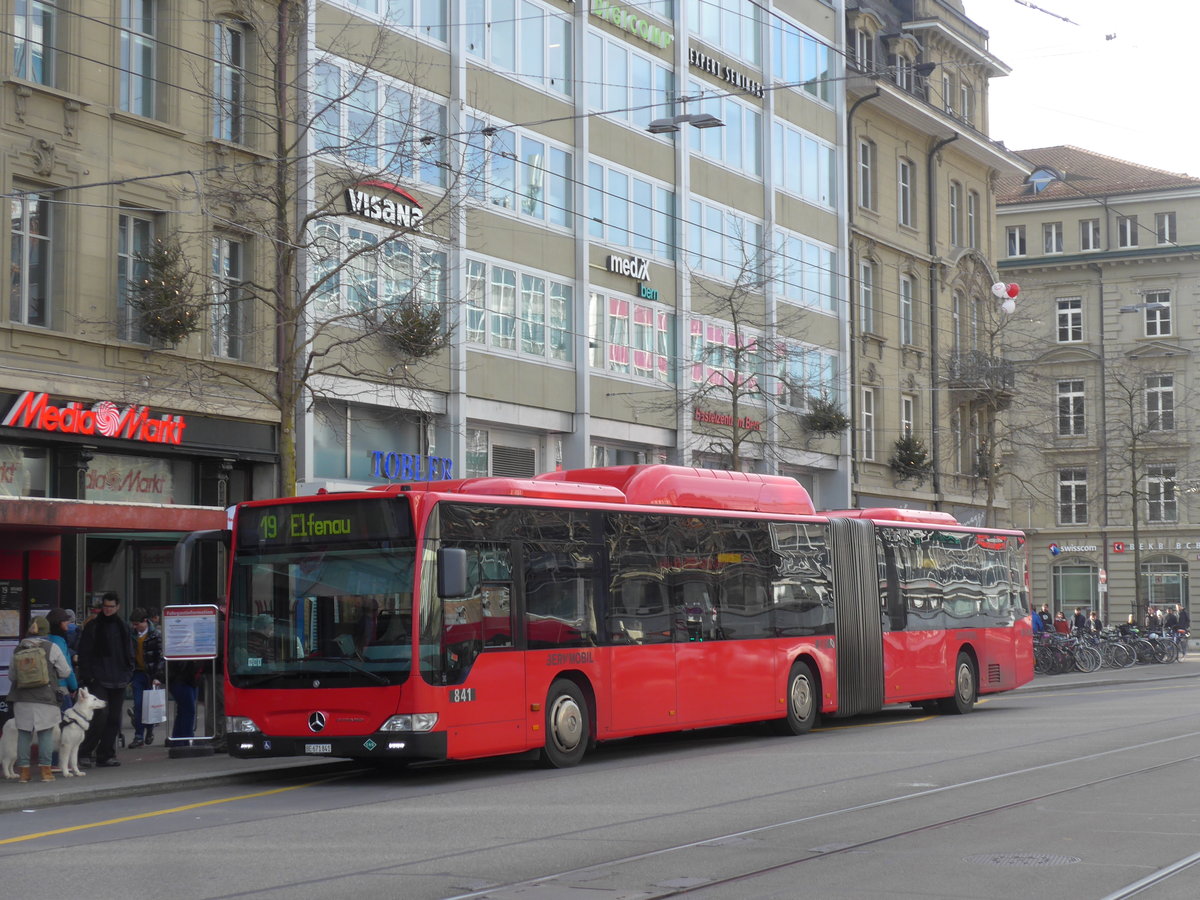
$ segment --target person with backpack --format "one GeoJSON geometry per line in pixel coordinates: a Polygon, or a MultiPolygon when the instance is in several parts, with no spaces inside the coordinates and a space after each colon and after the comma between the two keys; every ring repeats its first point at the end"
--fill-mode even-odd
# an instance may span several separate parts
{"type": "Polygon", "coordinates": [[[27,637],[20,642],[12,655],[9,668],[11,687],[8,699],[18,731],[17,769],[20,782],[29,782],[31,778],[31,750],[34,743],[38,744],[38,758],[42,782],[53,782],[55,778],[52,772],[51,761],[54,750],[54,728],[62,718],[58,694],[60,680],[71,676],[71,667],[59,647],[48,639],[50,628],[48,620],[40,616],[32,620],[27,637]]]}

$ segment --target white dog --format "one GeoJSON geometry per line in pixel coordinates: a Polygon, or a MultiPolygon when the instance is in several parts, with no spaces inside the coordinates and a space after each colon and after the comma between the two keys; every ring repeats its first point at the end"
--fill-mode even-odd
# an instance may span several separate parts
{"type": "MultiPolygon", "coordinates": [[[[90,694],[86,688],[81,687],[77,693],[74,706],[64,713],[61,725],[55,726],[52,741],[58,746],[61,771],[64,776],[83,775],[78,764],[78,750],[95,712],[106,707],[106,702],[90,694]]],[[[13,780],[18,777],[15,764],[17,759],[17,728],[11,718],[4,726],[0,739],[0,769],[6,779],[13,780]]],[[[49,765],[49,754],[44,754],[39,747],[39,760],[45,760],[49,765]]]]}

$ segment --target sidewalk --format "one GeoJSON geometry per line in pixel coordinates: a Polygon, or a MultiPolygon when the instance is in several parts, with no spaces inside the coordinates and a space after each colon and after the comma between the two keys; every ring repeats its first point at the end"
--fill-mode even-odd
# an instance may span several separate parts
{"type": "MultiPolygon", "coordinates": [[[[117,757],[122,766],[115,768],[87,769],[84,777],[65,778],[58,774],[54,783],[46,784],[36,780],[26,784],[0,779],[0,813],[109,798],[157,794],[187,789],[230,784],[245,784],[250,791],[265,782],[290,778],[318,778],[356,767],[353,761],[310,757],[249,760],[234,759],[225,754],[171,758],[167,748],[158,743],[134,750],[120,748],[117,757]]],[[[1178,663],[1162,665],[1141,665],[1122,670],[1103,669],[1091,674],[1078,673],[1036,677],[1033,681],[1017,689],[1016,693],[1059,690],[1138,681],[1159,681],[1200,676],[1200,653],[1193,653],[1178,663]]]]}

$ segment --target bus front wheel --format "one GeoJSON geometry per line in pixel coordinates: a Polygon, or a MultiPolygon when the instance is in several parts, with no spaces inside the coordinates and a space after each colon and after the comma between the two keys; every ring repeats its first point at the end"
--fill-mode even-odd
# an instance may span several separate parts
{"type": "Polygon", "coordinates": [[[549,768],[563,768],[577,765],[583,759],[590,737],[590,723],[587,702],[580,688],[573,682],[566,679],[559,679],[552,683],[547,699],[545,718],[545,742],[540,761],[549,768]]]}
{"type": "Polygon", "coordinates": [[[818,691],[812,671],[808,664],[798,660],[792,667],[788,680],[786,698],[787,711],[784,718],[772,721],[773,730],[779,735],[799,735],[807,733],[814,727],[818,714],[818,691]]]}
{"type": "Polygon", "coordinates": [[[954,696],[939,700],[939,709],[943,714],[964,715],[971,712],[975,704],[977,693],[977,685],[975,667],[969,654],[962,650],[958,655],[955,667],[954,688],[954,696]]]}

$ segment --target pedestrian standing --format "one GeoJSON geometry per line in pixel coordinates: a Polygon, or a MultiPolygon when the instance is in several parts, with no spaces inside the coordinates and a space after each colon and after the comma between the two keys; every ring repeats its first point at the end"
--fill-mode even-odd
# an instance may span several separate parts
{"type": "Polygon", "coordinates": [[[97,767],[120,766],[116,757],[116,740],[120,732],[125,692],[131,680],[134,667],[133,650],[129,629],[119,615],[120,599],[116,591],[108,591],[102,597],[100,614],[85,625],[79,647],[79,678],[91,693],[108,704],[103,713],[95,715],[79,751],[81,759],[94,755],[97,767]]]}
{"type": "Polygon", "coordinates": [[[134,657],[134,669],[131,682],[133,698],[134,738],[129,747],[133,749],[152,744],[154,739],[154,726],[145,722],[143,695],[147,689],[162,687],[163,663],[160,634],[152,628],[146,609],[138,607],[131,613],[130,620],[134,657]]]}
{"type": "Polygon", "coordinates": [[[1190,630],[1190,615],[1187,609],[1180,604],[1177,604],[1176,608],[1178,621],[1180,630],[1190,630]]]}
{"type": "Polygon", "coordinates": [[[1072,621],[1073,631],[1080,632],[1086,630],[1087,624],[1087,618],[1081,607],[1075,607],[1072,621]]]}
{"type": "Polygon", "coordinates": [[[13,653],[10,675],[13,684],[8,697],[18,731],[17,754],[18,777],[20,782],[30,782],[32,746],[37,743],[41,782],[51,782],[55,780],[52,770],[53,739],[54,729],[62,717],[58,698],[59,680],[70,677],[71,671],[66,658],[57,645],[49,640],[50,626],[46,617],[36,617],[31,622],[27,637],[20,642],[13,653]]]}

